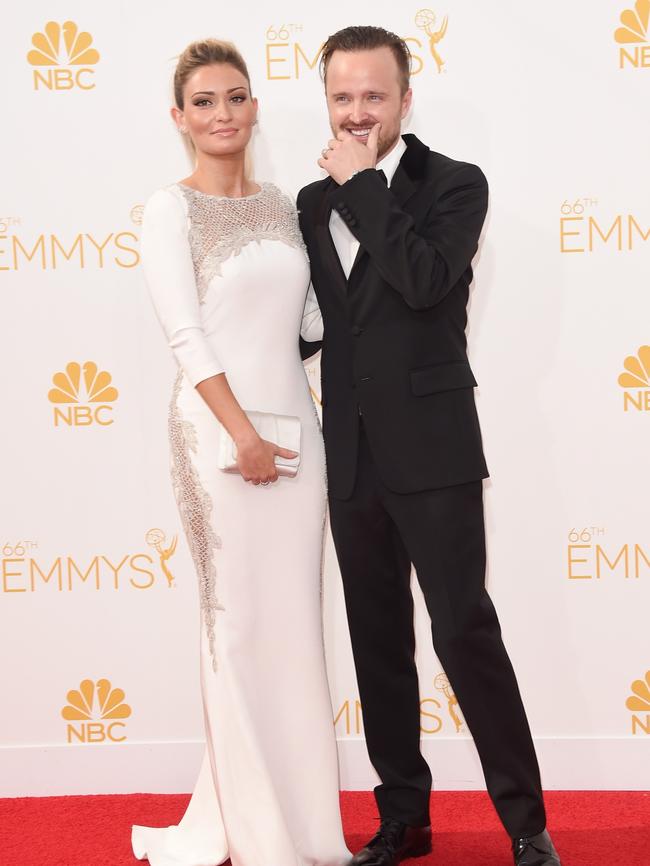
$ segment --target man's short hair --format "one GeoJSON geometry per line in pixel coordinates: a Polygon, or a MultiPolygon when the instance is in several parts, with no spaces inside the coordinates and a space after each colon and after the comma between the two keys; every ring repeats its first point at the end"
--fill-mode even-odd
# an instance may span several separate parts
{"type": "Polygon", "coordinates": [[[398,65],[400,86],[402,93],[406,92],[410,85],[411,53],[405,41],[395,34],[380,27],[370,26],[351,26],[338,31],[328,38],[322,50],[320,62],[320,71],[324,82],[326,81],[327,69],[332,55],[336,50],[352,52],[387,47],[391,49],[398,65]]]}

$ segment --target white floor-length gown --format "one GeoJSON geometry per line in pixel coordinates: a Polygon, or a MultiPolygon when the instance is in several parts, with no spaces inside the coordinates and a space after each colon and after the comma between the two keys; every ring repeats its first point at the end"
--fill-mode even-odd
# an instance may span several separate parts
{"type": "Polygon", "coordinates": [[[178,183],[155,193],[146,206],[141,246],[143,266],[156,311],[179,365],[169,416],[172,482],[198,577],[201,611],[201,676],[207,743],[206,755],[192,799],[178,826],[163,828],[133,827],[132,844],[135,856],[155,866],[216,866],[229,858],[234,866],[338,866],[350,858],[343,839],[338,796],[338,767],[322,635],[320,580],[325,501],[325,464],[321,433],[298,348],[299,332],[315,340],[320,323],[311,294],[305,304],[310,275],[293,203],[272,184],[262,184],[257,194],[235,199],[205,194],[178,183]],[[194,387],[198,382],[223,371],[242,408],[299,416],[302,423],[301,464],[297,477],[257,487],[216,468],[219,424],[194,387]]]}

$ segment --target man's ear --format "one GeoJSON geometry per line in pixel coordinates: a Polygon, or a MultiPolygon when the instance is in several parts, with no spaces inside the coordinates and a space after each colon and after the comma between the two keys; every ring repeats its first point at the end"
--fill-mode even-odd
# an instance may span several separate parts
{"type": "Polygon", "coordinates": [[[413,94],[411,87],[406,92],[402,98],[402,105],[401,118],[404,119],[408,113],[411,107],[413,94]]]}

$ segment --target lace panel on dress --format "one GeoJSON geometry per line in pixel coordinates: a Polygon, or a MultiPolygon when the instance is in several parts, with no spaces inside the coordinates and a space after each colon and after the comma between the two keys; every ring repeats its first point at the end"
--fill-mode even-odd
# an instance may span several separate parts
{"type": "MultiPolygon", "coordinates": [[[[231,256],[239,254],[246,244],[267,239],[279,241],[306,251],[298,223],[297,212],[290,199],[272,184],[262,184],[260,191],[252,196],[232,199],[205,194],[177,183],[187,203],[189,222],[189,238],[193,261],[199,301],[203,302],[210,280],[220,273],[220,264],[231,256]]],[[[183,418],[177,400],[183,380],[183,371],[179,369],[172,395],[169,414],[169,433],[172,461],[172,484],[199,581],[200,604],[207,634],[213,669],[217,669],[215,646],[216,612],[224,610],[216,595],[216,570],[213,552],[222,545],[210,522],[213,503],[208,491],[204,489],[191,458],[197,447],[195,427],[183,418]]]]}
{"type": "Polygon", "coordinates": [[[203,302],[210,279],[220,274],[220,264],[232,255],[238,255],[247,244],[267,239],[279,241],[302,250],[306,250],[298,222],[297,212],[289,197],[284,194],[273,184],[264,183],[257,194],[241,198],[232,198],[209,195],[177,183],[187,203],[190,226],[189,237],[199,297],[199,301],[203,302]]]}
{"type": "Polygon", "coordinates": [[[198,577],[200,604],[206,629],[213,670],[217,669],[215,646],[215,634],[216,612],[225,610],[216,596],[216,568],[214,562],[214,550],[220,547],[220,541],[211,524],[210,517],[213,505],[210,495],[202,486],[198,473],[191,460],[191,453],[197,450],[196,433],[194,426],[183,418],[177,402],[183,378],[183,371],[179,370],[173,390],[169,413],[169,436],[171,448],[171,472],[173,489],[198,577]]]}

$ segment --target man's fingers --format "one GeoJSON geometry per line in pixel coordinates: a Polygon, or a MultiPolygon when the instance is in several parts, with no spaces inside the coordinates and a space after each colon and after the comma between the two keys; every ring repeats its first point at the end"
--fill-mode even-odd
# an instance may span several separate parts
{"type": "Polygon", "coordinates": [[[367,145],[372,151],[376,153],[378,148],[379,136],[381,128],[381,123],[376,123],[371,130],[368,137],[367,145]]]}

